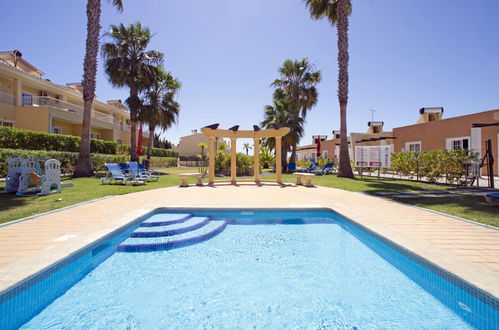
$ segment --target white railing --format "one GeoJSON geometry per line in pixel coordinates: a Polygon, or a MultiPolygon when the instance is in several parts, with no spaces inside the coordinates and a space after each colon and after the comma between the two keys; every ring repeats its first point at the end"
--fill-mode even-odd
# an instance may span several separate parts
{"type": "Polygon", "coordinates": [[[94,110],[92,110],[91,116],[96,119],[104,121],[111,123],[114,123],[114,118],[113,116],[98,112],[94,110]]]}
{"type": "Polygon", "coordinates": [[[8,104],[11,105],[15,105],[16,103],[16,96],[13,94],[8,93],[4,92],[0,92],[0,103],[8,104]]]}
{"type": "MultiPolygon", "coordinates": [[[[46,106],[54,108],[71,113],[74,113],[82,116],[84,112],[84,108],[81,106],[62,101],[51,97],[45,96],[38,96],[24,95],[22,101],[22,106],[31,106],[35,107],[42,106],[46,106]]],[[[92,110],[91,117],[93,118],[111,123],[114,123],[114,118],[113,116],[92,110]]]]}

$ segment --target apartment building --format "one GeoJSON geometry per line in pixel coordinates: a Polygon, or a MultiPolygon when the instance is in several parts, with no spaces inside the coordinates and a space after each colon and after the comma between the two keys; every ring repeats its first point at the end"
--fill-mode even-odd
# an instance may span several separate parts
{"type": "MultiPolygon", "coordinates": [[[[480,112],[456,117],[444,118],[444,109],[440,107],[427,107],[419,109],[419,116],[415,124],[396,128],[387,132],[383,131],[384,122],[369,122],[367,133],[349,133],[348,141],[350,156],[353,160],[355,146],[384,145],[393,145],[394,152],[413,151],[424,151],[466,149],[477,152],[482,158],[486,151],[486,141],[490,139],[492,143],[492,153],[495,160],[495,171],[499,172],[499,109],[480,112]]],[[[333,131],[333,138],[321,142],[322,154],[331,160],[339,154],[340,139],[338,131],[333,131]]],[[[316,143],[304,146],[298,148],[299,159],[309,158],[315,158],[316,143]]]]}
{"type": "MultiPolygon", "coordinates": [[[[173,150],[179,153],[179,156],[195,156],[201,153],[201,149],[198,145],[201,143],[205,143],[207,147],[209,145],[209,141],[208,137],[200,132],[196,129],[191,130],[191,135],[180,137],[179,143],[175,146],[173,146],[173,150]]],[[[231,145],[229,144],[221,138],[216,138],[215,144],[222,142],[227,143],[227,146],[231,145]]],[[[205,152],[208,153],[208,151],[206,148],[205,152]]]]}
{"type": "MultiPolygon", "coordinates": [[[[16,127],[29,130],[79,136],[81,135],[83,114],[83,106],[82,87],[80,83],[71,83],[64,85],[57,84],[45,78],[43,72],[22,58],[22,54],[18,51],[1,51],[0,56],[0,126],[16,127]]],[[[91,137],[101,139],[127,144],[130,144],[130,115],[128,109],[118,100],[112,100],[105,102],[96,99],[93,103],[91,117],[91,137]]],[[[148,133],[144,132],[145,143],[147,143],[148,133]]]]}

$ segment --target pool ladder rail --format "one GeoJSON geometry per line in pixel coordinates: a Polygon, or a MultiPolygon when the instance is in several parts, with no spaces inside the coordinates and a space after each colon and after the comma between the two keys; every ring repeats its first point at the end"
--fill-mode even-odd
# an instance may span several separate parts
{"type": "Polygon", "coordinates": [[[129,238],[117,247],[117,252],[143,252],[167,250],[191,245],[205,241],[212,238],[222,232],[229,222],[223,220],[214,220],[209,217],[199,217],[192,214],[157,214],[141,223],[140,226],[131,233],[129,238]]]}

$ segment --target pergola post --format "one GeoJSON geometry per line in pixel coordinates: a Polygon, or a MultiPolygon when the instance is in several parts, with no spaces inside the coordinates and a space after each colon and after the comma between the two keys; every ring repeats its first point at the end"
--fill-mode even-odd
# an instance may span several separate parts
{"type": "Polygon", "coordinates": [[[256,184],[260,182],[259,173],[260,168],[259,159],[259,149],[260,139],[258,138],[254,138],[254,145],[253,149],[254,153],[254,163],[253,168],[255,180],[256,184]]]}
{"type": "Polygon", "coordinates": [[[209,184],[213,184],[214,183],[215,171],[215,152],[216,154],[215,147],[215,138],[213,137],[209,137],[209,184]]]}
{"type": "Polygon", "coordinates": [[[282,167],[281,156],[282,158],[281,141],[282,137],[281,136],[277,136],[278,137],[275,137],[276,163],[276,182],[281,183],[282,181],[281,175],[282,171],[282,167]]]}
{"type": "Polygon", "coordinates": [[[236,184],[237,169],[237,165],[236,161],[237,157],[236,148],[237,139],[235,138],[231,138],[231,182],[232,184],[236,184]]]}

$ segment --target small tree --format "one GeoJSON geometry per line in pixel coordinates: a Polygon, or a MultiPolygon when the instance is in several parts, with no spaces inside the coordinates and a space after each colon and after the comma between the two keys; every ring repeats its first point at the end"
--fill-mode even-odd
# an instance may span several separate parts
{"type": "Polygon", "coordinates": [[[244,151],[245,150],[247,156],[248,154],[248,152],[251,148],[252,150],[252,148],[249,143],[244,143],[243,146],[244,151]]]}
{"type": "Polygon", "coordinates": [[[201,147],[201,154],[197,156],[199,157],[201,162],[199,163],[198,161],[198,171],[204,175],[206,174],[207,169],[206,164],[206,160],[205,149],[208,147],[206,143],[202,142],[201,142],[197,145],[200,149],[201,147]]]}
{"type": "Polygon", "coordinates": [[[275,161],[275,157],[272,153],[270,149],[266,146],[265,145],[261,145],[260,148],[260,161],[264,169],[268,169],[274,162],[275,161]]]}

